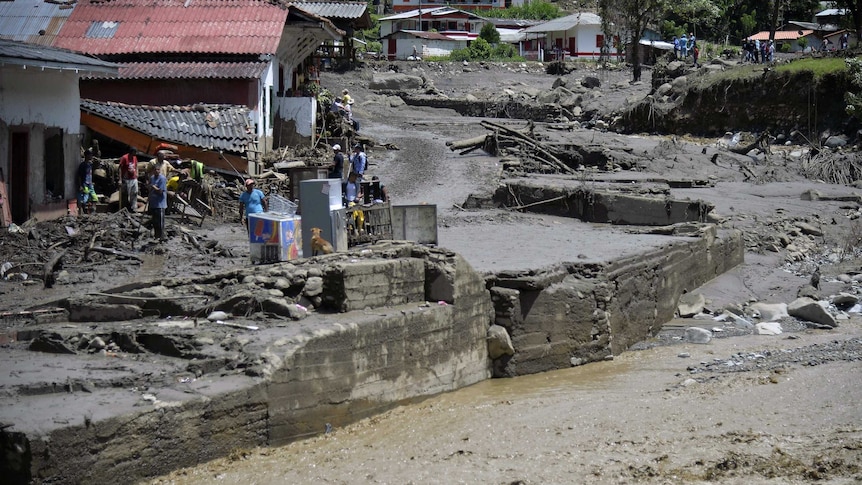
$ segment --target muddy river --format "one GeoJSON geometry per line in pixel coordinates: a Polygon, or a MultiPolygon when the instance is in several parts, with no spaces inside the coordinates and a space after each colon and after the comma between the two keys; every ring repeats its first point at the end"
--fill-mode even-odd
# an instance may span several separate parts
{"type": "Polygon", "coordinates": [[[288,446],[271,449],[237,450],[228,457],[148,482],[158,484],[390,483],[394,484],[513,483],[807,483],[818,475],[822,483],[858,483],[862,476],[862,385],[862,369],[857,356],[818,365],[768,364],[771,360],[797,354],[802,362],[828,350],[824,346],[836,339],[859,338],[860,323],[845,324],[842,335],[803,333],[792,338],[738,337],[715,340],[709,345],[678,345],[625,353],[614,360],[531,376],[491,380],[451,393],[436,396],[288,446]],[[695,372],[691,369],[747,354],[758,363],[744,371],[728,373],[695,372]]]}

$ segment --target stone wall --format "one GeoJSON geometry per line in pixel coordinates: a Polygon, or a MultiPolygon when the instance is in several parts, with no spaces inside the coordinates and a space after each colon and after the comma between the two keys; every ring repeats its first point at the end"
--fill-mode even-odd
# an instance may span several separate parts
{"type": "Polygon", "coordinates": [[[655,334],[663,324],[672,318],[680,295],[701,285],[743,261],[744,247],[741,235],[737,231],[718,234],[714,226],[705,226],[699,237],[671,242],[666,246],[604,264],[564,264],[544,270],[525,273],[501,273],[490,278],[489,285],[495,308],[495,323],[509,331],[515,354],[494,360],[494,374],[500,376],[523,375],[598,361],[619,354],[635,343],[655,334]]]}
{"type": "MultiPolygon", "coordinates": [[[[4,386],[7,395],[0,397],[0,422],[16,424],[0,431],[0,474],[11,483],[50,482],[55,483],[132,482],[258,446],[276,445],[324,432],[328,426],[342,426],[413,399],[467,386],[491,377],[485,334],[491,322],[492,307],[484,279],[455,253],[403,243],[376,245],[372,257],[356,253],[336,254],[299,263],[246,268],[192,281],[159,281],[148,289],[135,285],[135,295],[176,295],[181,291],[225,294],[212,305],[237,308],[237,301],[247,302],[247,295],[266,294],[254,301],[272,302],[278,286],[286,299],[299,280],[316,287],[322,273],[324,299],[296,294],[296,298],[321,302],[321,310],[299,322],[284,318],[267,321],[232,321],[237,327],[170,320],[167,324],[120,322],[93,323],[86,325],[107,342],[122,333],[125,348],[147,352],[124,356],[120,368],[80,348],[80,331],[58,331],[56,324],[31,331],[35,342],[41,333],[68,353],[61,355],[19,349],[20,354],[2,353],[4,368],[14,369],[23,364],[63,369],[46,374],[67,385],[46,386],[34,383],[14,389],[4,386]],[[164,354],[150,354],[160,347],[143,345],[139,338],[151,339],[158,331],[164,332],[164,354]],[[105,370],[87,371],[94,356],[105,370]],[[327,314],[326,304],[349,311],[327,314]],[[259,331],[237,331],[248,323],[259,331]],[[28,395],[28,390],[41,389],[38,395],[28,395]]],[[[99,300],[75,299],[77,316],[111,314],[111,305],[99,300]]],[[[109,294],[110,301],[129,301],[118,291],[109,294]]],[[[152,305],[154,297],[138,297],[137,301],[152,305]]]]}

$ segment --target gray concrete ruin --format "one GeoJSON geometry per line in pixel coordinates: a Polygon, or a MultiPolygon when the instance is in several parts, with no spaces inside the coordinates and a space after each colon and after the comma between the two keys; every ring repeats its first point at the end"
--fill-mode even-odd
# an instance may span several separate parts
{"type": "Polygon", "coordinates": [[[61,311],[23,316],[31,320],[4,335],[3,367],[10,370],[3,383],[0,473],[15,483],[46,481],[72,483],[152,477],[251,447],[278,445],[325,432],[412,400],[466,386],[491,377],[535,373],[609,358],[656,331],[672,316],[680,295],[743,261],[741,234],[702,224],[697,231],[643,248],[637,254],[580,263],[564,263],[533,271],[510,271],[481,275],[455,252],[403,242],[383,242],[356,251],[279,264],[249,267],[199,278],[144,282],[60,302],[61,311]],[[205,317],[214,310],[234,317],[212,321],[205,317]]]}

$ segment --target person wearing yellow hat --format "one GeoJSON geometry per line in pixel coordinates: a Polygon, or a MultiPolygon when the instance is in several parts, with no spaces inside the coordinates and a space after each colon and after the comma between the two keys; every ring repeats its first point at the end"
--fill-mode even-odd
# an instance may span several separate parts
{"type": "Polygon", "coordinates": [[[248,215],[251,214],[265,212],[268,210],[268,200],[264,193],[260,190],[255,188],[255,181],[250,178],[245,181],[246,190],[239,196],[239,209],[241,222],[248,228],[248,215]]]}

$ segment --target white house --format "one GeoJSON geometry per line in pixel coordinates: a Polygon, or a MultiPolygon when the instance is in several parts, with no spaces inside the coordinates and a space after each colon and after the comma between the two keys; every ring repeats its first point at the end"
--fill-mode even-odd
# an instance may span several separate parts
{"type": "Polygon", "coordinates": [[[479,33],[482,27],[488,20],[471,13],[451,7],[441,7],[427,8],[412,10],[385,17],[379,19],[380,33],[381,38],[398,31],[405,30],[447,32],[468,32],[479,33]]]}
{"type": "Polygon", "coordinates": [[[452,50],[466,47],[470,41],[476,39],[483,26],[490,21],[477,15],[458,9],[447,7],[425,8],[403,12],[379,19],[380,35],[384,56],[390,60],[405,59],[413,54],[413,46],[417,46],[417,54],[424,57],[448,55],[452,50]]]}
{"type": "MultiPolygon", "coordinates": [[[[544,60],[552,60],[557,55],[574,58],[582,58],[597,59],[601,54],[601,49],[608,37],[601,31],[601,18],[594,13],[582,12],[551,20],[547,22],[523,29],[528,41],[545,37],[544,42],[536,42],[532,56],[544,60]]],[[[609,54],[616,57],[619,53],[613,45],[609,45],[609,54]]]]}
{"type": "Polygon", "coordinates": [[[10,208],[12,222],[21,223],[32,217],[46,218],[66,214],[66,201],[76,197],[77,187],[75,180],[76,171],[81,159],[81,126],[79,78],[86,75],[117,75],[118,65],[67,50],[0,39],[0,169],[9,191],[7,200],[1,201],[10,208]]]}
{"type": "Polygon", "coordinates": [[[403,60],[411,58],[415,55],[421,58],[448,56],[453,50],[467,47],[469,41],[475,39],[479,34],[472,34],[472,39],[465,35],[457,36],[449,36],[435,32],[424,32],[408,30],[402,30],[381,38],[385,54],[389,60],[403,60]]]}

